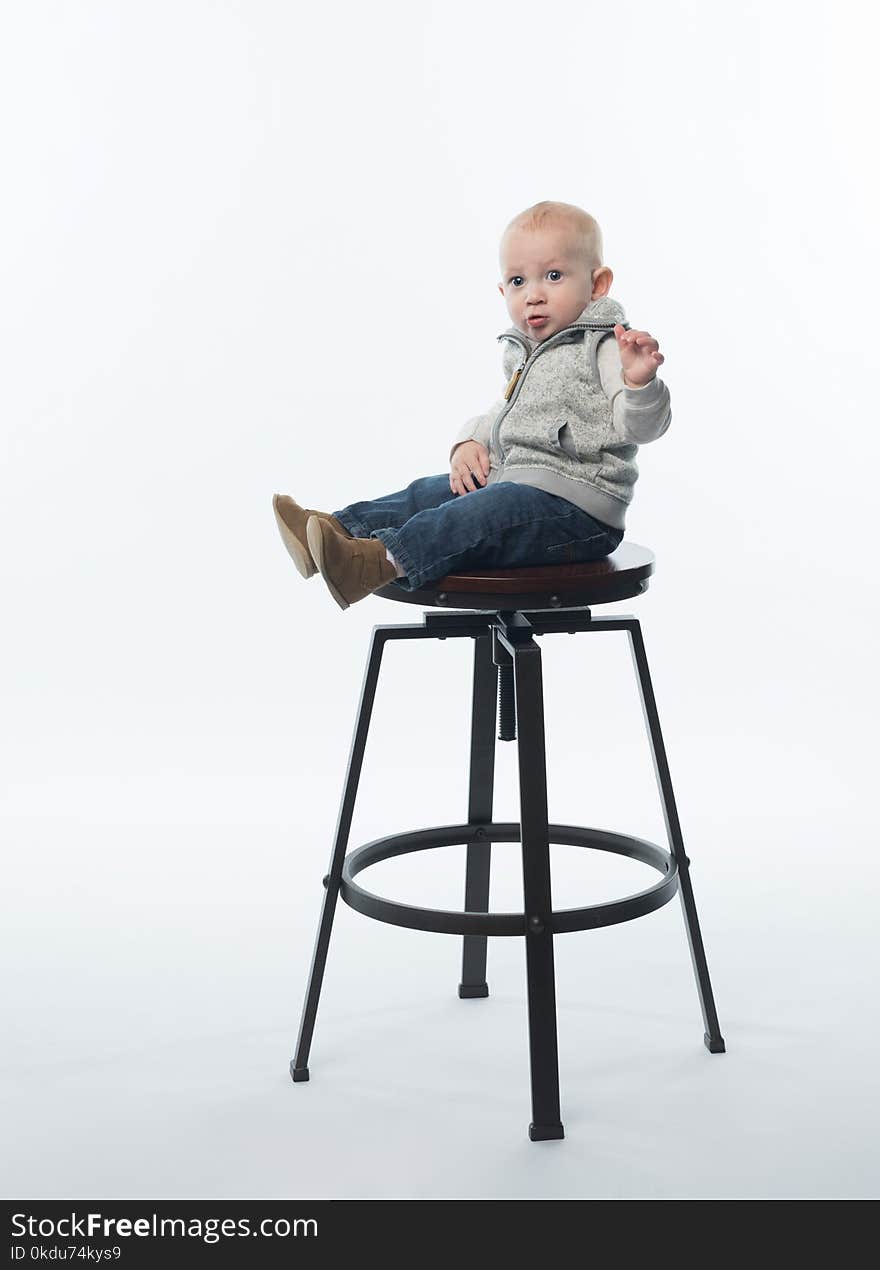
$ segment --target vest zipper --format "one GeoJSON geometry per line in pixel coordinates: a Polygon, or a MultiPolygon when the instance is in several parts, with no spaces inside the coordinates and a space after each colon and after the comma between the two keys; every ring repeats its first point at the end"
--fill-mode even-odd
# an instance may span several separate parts
{"type": "MultiPolygon", "coordinates": [[[[503,465],[504,454],[500,445],[500,424],[515,402],[528,369],[537,356],[561,336],[571,331],[613,330],[615,323],[603,322],[584,322],[571,324],[538,345],[530,352],[524,339],[518,334],[508,331],[498,336],[497,340],[508,339],[520,344],[524,354],[522,362],[515,370],[505,390],[504,397],[508,404],[502,409],[494,422],[490,439],[490,445],[498,454],[503,465]]],[[[628,328],[628,324],[622,323],[628,328]]]]}

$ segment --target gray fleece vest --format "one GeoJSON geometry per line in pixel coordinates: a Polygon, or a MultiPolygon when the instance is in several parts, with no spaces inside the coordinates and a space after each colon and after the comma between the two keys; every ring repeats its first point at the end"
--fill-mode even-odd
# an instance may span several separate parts
{"type": "Polygon", "coordinates": [[[605,338],[614,338],[613,327],[617,322],[629,329],[621,304],[607,296],[590,303],[572,324],[531,349],[521,332],[514,326],[497,337],[504,342],[503,365],[508,382],[503,406],[493,421],[489,448],[492,467],[486,484],[505,480],[534,485],[565,498],[605,523],[622,529],[638,475],[635,457],[639,446],[614,436],[612,405],[601,387],[597,361],[598,345],[605,338]]]}

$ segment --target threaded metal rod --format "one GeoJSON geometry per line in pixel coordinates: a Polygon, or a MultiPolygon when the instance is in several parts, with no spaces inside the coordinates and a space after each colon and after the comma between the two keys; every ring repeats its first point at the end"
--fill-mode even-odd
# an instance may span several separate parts
{"type": "Polygon", "coordinates": [[[497,666],[498,690],[498,713],[499,725],[498,740],[516,740],[516,720],[513,663],[509,660],[497,666]]]}

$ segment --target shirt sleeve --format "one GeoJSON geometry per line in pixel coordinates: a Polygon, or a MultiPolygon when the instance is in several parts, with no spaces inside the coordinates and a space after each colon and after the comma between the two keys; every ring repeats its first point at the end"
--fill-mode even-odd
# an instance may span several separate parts
{"type": "Polygon", "coordinates": [[[489,445],[492,425],[505,404],[503,395],[484,413],[470,419],[464,424],[456,437],[449,455],[450,462],[455,449],[461,442],[469,440],[476,440],[489,449],[489,445]]]}
{"type": "Polygon", "coordinates": [[[641,388],[631,388],[624,385],[622,367],[617,340],[611,335],[601,341],[597,356],[601,385],[612,406],[613,428],[622,441],[641,445],[657,439],[665,433],[671,422],[671,408],[669,388],[658,376],[641,388]]]}

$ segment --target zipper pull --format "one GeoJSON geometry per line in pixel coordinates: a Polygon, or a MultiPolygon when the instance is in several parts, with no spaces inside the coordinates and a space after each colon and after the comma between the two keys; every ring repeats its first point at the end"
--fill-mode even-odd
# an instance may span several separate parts
{"type": "Polygon", "coordinates": [[[524,368],[525,362],[523,362],[515,371],[509,382],[505,391],[504,398],[506,400],[510,400],[511,395],[514,390],[520,376],[524,368]]]}

